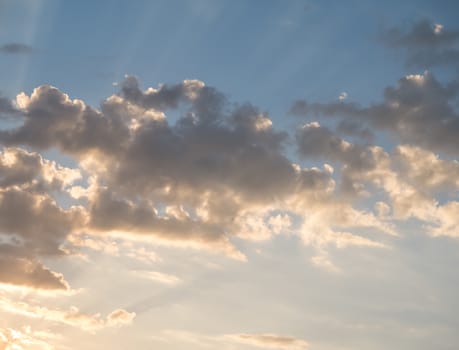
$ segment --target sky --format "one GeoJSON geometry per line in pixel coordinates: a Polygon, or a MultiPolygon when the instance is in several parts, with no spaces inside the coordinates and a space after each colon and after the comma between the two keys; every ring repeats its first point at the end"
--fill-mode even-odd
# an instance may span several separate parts
{"type": "Polygon", "coordinates": [[[454,350],[459,345],[459,272],[459,4],[455,1],[176,0],[126,1],[0,0],[0,350],[158,349],[283,350],[454,350]]]}

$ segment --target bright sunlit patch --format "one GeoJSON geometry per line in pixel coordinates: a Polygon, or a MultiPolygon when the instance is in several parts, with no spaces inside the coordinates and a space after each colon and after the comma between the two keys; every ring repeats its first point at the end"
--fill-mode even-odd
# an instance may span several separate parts
{"type": "Polygon", "coordinates": [[[434,27],[434,33],[437,35],[441,34],[443,30],[444,26],[440,24],[435,24],[434,27]]]}
{"type": "Polygon", "coordinates": [[[348,97],[348,93],[346,92],[342,92],[339,96],[339,98],[338,96],[339,101],[345,101],[348,97]]]}
{"type": "Polygon", "coordinates": [[[413,82],[418,85],[422,86],[425,83],[428,72],[423,73],[425,74],[417,74],[407,75],[405,78],[409,81],[413,82]]]}
{"type": "Polygon", "coordinates": [[[458,57],[459,30],[454,20],[459,5],[451,1],[436,7],[421,1],[413,7],[392,5],[310,1],[264,2],[262,6],[248,2],[202,0],[111,2],[62,2],[39,0],[0,1],[0,126],[0,342],[0,350],[188,349],[240,349],[291,350],[384,349],[425,350],[433,344],[457,344],[456,306],[459,224],[459,118],[458,57]],[[442,24],[418,16],[435,13],[442,24]],[[391,29],[380,24],[383,18],[390,18],[391,29]],[[210,9],[213,18],[200,14],[210,9]],[[126,70],[136,75],[121,77],[126,70]]]}
{"type": "Polygon", "coordinates": [[[262,114],[258,115],[257,114],[255,121],[255,129],[258,131],[262,131],[267,130],[271,128],[273,124],[271,120],[269,118],[262,114]]]}
{"type": "Polygon", "coordinates": [[[26,326],[19,330],[11,328],[0,328],[0,350],[52,350],[55,348],[48,341],[52,340],[56,340],[58,336],[48,332],[38,331],[33,331],[30,326],[26,326]]]}

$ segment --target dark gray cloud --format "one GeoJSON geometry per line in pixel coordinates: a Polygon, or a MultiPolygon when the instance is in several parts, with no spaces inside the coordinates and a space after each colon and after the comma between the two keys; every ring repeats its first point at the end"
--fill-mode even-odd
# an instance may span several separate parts
{"type": "Polygon", "coordinates": [[[337,132],[340,134],[352,137],[354,137],[367,143],[371,143],[374,139],[374,134],[369,127],[362,124],[354,120],[341,120],[338,124],[337,128],[337,132]]]}
{"type": "Polygon", "coordinates": [[[170,86],[166,84],[161,85],[156,89],[151,88],[145,91],[141,91],[139,82],[137,78],[133,76],[126,76],[121,85],[121,94],[126,100],[150,109],[164,110],[168,108],[177,108],[179,103],[192,100],[196,100],[195,104],[197,109],[199,109],[201,117],[207,113],[203,113],[204,109],[209,111],[213,110],[218,113],[221,106],[224,101],[224,96],[215,89],[211,87],[206,87],[202,82],[194,80],[186,80],[181,83],[170,86]]]}
{"type": "MultiPolygon", "coordinates": [[[[73,190],[74,195],[84,197],[88,202],[88,229],[99,232],[114,231],[133,232],[141,235],[150,234],[171,241],[180,241],[212,246],[235,256],[239,255],[227,237],[247,233],[247,218],[265,208],[274,208],[295,196],[301,196],[305,202],[310,195],[318,200],[329,196],[329,189],[334,187],[330,172],[317,169],[302,169],[294,164],[283,154],[287,134],[275,130],[268,115],[250,104],[231,105],[220,92],[197,81],[187,81],[171,86],[162,85],[157,89],[141,90],[135,77],[127,77],[119,95],[112,96],[102,103],[100,111],[86,105],[83,101],[73,100],[54,87],[42,86],[34,90],[31,96],[21,94],[18,98],[23,124],[16,128],[0,131],[0,141],[9,146],[25,145],[39,149],[56,148],[62,152],[76,157],[88,173],[98,177],[92,190],[73,190]],[[163,112],[172,108],[181,113],[175,122],[169,121],[163,112]]],[[[14,175],[5,174],[5,182],[12,182],[11,178],[31,177],[30,172],[18,166],[14,175]]],[[[269,210],[264,209],[264,215],[269,217],[269,210]]]]}
{"type": "Polygon", "coordinates": [[[422,51],[414,52],[410,54],[407,60],[407,64],[410,66],[420,67],[426,69],[436,66],[448,66],[459,67],[459,50],[451,48],[438,51],[422,51]]]}
{"type": "Polygon", "coordinates": [[[24,112],[24,124],[18,129],[0,132],[0,137],[5,144],[26,144],[39,149],[55,147],[72,154],[91,151],[92,149],[115,150],[120,147],[120,143],[127,136],[127,128],[119,115],[115,115],[111,118],[106,118],[104,114],[84,105],[82,101],[77,100],[73,101],[54,87],[48,86],[42,86],[34,90],[29,102],[28,97],[24,97],[28,107],[24,112]]]}
{"type": "MultiPolygon", "coordinates": [[[[298,131],[296,139],[302,157],[341,163],[341,191],[352,196],[338,196],[332,166],[304,168],[287,158],[288,134],[274,129],[269,115],[248,103],[240,105],[231,104],[219,91],[197,80],[186,80],[180,83],[142,90],[136,78],[128,76],[121,86],[121,93],[108,97],[97,110],[80,100],[74,100],[53,86],[40,86],[29,96],[23,93],[18,95],[17,104],[21,114],[19,127],[0,130],[0,142],[10,147],[25,146],[40,150],[55,149],[74,158],[87,176],[79,185],[68,189],[70,181],[56,175],[52,182],[42,174],[51,172],[38,170],[47,162],[27,155],[15,156],[14,169],[6,166],[2,180],[11,192],[18,185],[22,196],[46,196],[53,191],[67,191],[85,207],[65,211],[54,202],[41,200],[50,206],[45,210],[53,218],[46,218],[43,214],[29,215],[37,226],[40,220],[58,223],[62,231],[57,232],[42,224],[50,233],[51,241],[42,245],[53,247],[56,255],[61,237],[64,241],[70,231],[83,230],[89,234],[113,233],[146,238],[152,237],[175,244],[198,246],[222,252],[237,259],[246,258],[236,247],[232,238],[263,240],[296,225],[304,242],[323,248],[327,244],[381,246],[379,242],[347,232],[347,228],[370,227],[393,235],[393,229],[382,223],[371,213],[352,208],[352,201],[361,190],[361,182],[369,180],[357,174],[374,170],[380,152],[368,146],[350,144],[327,128],[311,125],[298,131]],[[173,118],[166,117],[172,109],[173,118]]],[[[360,120],[371,109],[342,102],[330,106],[313,105],[314,113],[340,113],[343,109],[353,117],[337,126],[353,137],[370,137],[368,130],[374,124],[383,124],[378,115],[367,125],[360,120]]],[[[7,228],[23,240],[30,240],[28,227],[7,228]]],[[[297,113],[309,112],[310,105],[303,101],[295,106],[297,113]]],[[[36,249],[34,257],[53,253],[39,250],[40,244],[31,240],[36,249]]],[[[411,94],[403,92],[400,98],[409,106],[411,94]]],[[[387,98],[392,99],[392,92],[387,91],[387,98]]]]}
{"type": "Polygon", "coordinates": [[[340,185],[342,193],[348,195],[357,195],[362,187],[360,183],[359,174],[370,171],[376,168],[379,160],[372,150],[372,146],[367,146],[350,143],[344,140],[337,134],[327,127],[320,126],[318,122],[307,124],[297,130],[296,137],[296,141],[298,153],[303,157],[308,158],[319,159],[342,164],[340,180],[340,185]]]}
{"type": "Polygon", "coordinates": [[[0,261],[8,261],[8,265],[2,262],[0,272],[0,282],[7,283],[25,285],[37,288],[68,288],[62,277],[43,266],[38,260],[44,256],[57,256],[65,254],[60,247],[69,233],[76,227],[83,223],[83,216],[80,209],[76,208],[67,210],[60,208],[49,193],[58,191],[77,177],[73,170],[58,167],[52,162],[43,160],[40,155],[15,148],[4,149],[0,156],[0,261]]]}
{"type": "Polygon", "coordinates": [[[407,57],[407,64],[425,69],[435,66],[448,66],[459,67],[459,30],[452,30],[445,28],[440,24],[435,24],[428,20],[422,20],[413,24],[409,30],[405,31],[400,28],[392,28],[383,33],[382,38],[383,42],[388,46],[393,48],[405,50],[407,57]]]}
{"type": "Polygon", "coordinates": [[[414,48],[430,48],[444,46],[448,46],[459,41],[459,31],[446,29],[440,24],[436,24],[426,19],[414,23],[408,31],[405,31],[399,28],[392,28],[383,33],[382,38],[386,44],[393,47],[414,48]]]}
{"type": "Polygon", "coordinates": [[[310,103],[304,100],[296,101],[291,108],[291,113],[308,118],[330,117],[343,121],[357,122],[370,127],[386,131],[395,136],[402,142],[418,145],[439,152],[446,152],[452,155],[457,155],[459,148],[459,116],[454,106],[458,93],[457,83],[442,84],[430,72],[423,75],[410,75],[399,80],[397,85],[385,88],[383,101],[366,107],[353,103],[342,102],[320,103],[310,103]]]}
{"type": "Polygon", "coordinates": [[[17,54],[19,55],[30,54],[34,52],[34,49],[30,46],[24,44],[18,43],[7,43],[5,44],[0,46],[0,53],[7,54],[17,54]]]}

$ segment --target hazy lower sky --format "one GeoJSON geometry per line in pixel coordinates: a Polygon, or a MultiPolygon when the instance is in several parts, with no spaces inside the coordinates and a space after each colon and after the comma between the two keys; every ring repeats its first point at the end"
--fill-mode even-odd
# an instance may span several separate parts
{"type": "Polygon", "coordinates": [[[0,350],[122,350],[126,349],[197,350],[388,350],[456,350],[459,346],[459,160],[459,6],[457,1],[174,0],[126,1],[0,0],[0,350]]]}

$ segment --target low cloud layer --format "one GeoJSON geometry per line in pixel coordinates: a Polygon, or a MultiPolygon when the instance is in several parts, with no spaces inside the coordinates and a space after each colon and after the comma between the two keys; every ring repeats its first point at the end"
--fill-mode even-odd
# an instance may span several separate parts
{"type": "MultiPolygon", "coordinates": [[[[321,168],[303,168],[285,156],[288,134],[276,131],[268,114],[249,104],[231,106],[221,93],[199,81],[186,81],[173,86],[163,85],[156,89],[150,88],[142,91],[136,78],[128,76],[121,86],[121,93],[105,100],[99,110],[89,106],[80,100],[74,100],[54,87],[40,86],[29,96],[21,93],[17,98],[17,104],[23,114],[23,124],[17,128],[0,131],[0,140],[11,148],[24,145],[40,150],[54,148],[73,157],[80,165],[80,172],[86,174],[87,184],[69,187],[67,192],[81,203],[86,203],[82,214],[86,219],[84,229],[94,233],[123,232],[146,237],[150,236],[173,243],[205,247],[218,250],[236,259],[244,260],[245,256],[232,243],[232,236],[253,240],[269,239],[281,229],[276,221],[280,212],[290,224],[290,216],[303,217],[304,211],[317,210],[307,215],[317,223],[319,218],[329,220],[332,212],[339,210],[349,213],[349,218],[364,218],[356,221],[352,219],[352,226],[373,225],[378,219],[371,213],[359,213],[350,203],[337,201],[333,195],[335,184],[331,167],[326,165],[321,168]],[[167,119],[169,109],[181,110],[182,114],[176,121],[167,119]]],[[[348,232],[339,240],[358,245],[370,241],[365,238],[355,238],[348,232]]],[[[343,228],[351,224],[347,217],[332,222],[343,228]]],[[[331,226],[326,231],[333,232],[331,226]]]]}
{"type": "Polygon", "coordinates": [[[235,244],[235,238],[254,241],[266,240],[283,233],[296,235],[306,244],[314,247],[318,254],[311,259],[314,264],[331,267],[326,248],[353,246],[383,248],[390,246],[389,237],[399,237],[396,221],[415,218],[425,223],[423,232],[432,235],[456,236],[454,215],[457,204],[454,195],[441,203],[437,199],[445,193],[457,193],[459,183],[457,161],[440,159],[436,152],[455,157],[458,149],[459,117],[452,103],[458,95],[457,85],[440,83],[432,73],[402,77],[396,86],[386,88],[383,101],[366,107],[342,99],[338,102],[316,104],[301,99],[293,104],[291,112],[309,121],[291,134],[276,129],[269,115],[250,104],[231,104],[221,92],[195,79],[142,90],[137,78],[128,75],[122,83],[119,94],[108,97],[97,109],[69,96],[55,87],[45,85],[37,88],[29,95],[21,92],[16,99],[18,127],[0,130],[0,142],[5,145],[0,161],[0,224],[4,233],[0,246],[0,257],[15,263],[0,273],[1,282],[46,288],[67,289],[68,285],[62,275],[47,268],[40,262],[44,257],[68,255],[100,239],[81,240],[78,236],[111,234],[217,251],[242,262],[248,258],[235,244]],[[395,137],[401,142],[392,152],[370,143],[374,136],[369,129],[395,137]],[[77,166],[72,169],[44,159],[39,152],[55,150],[73,159],[77,166]],[[321,125],[318,120],[336,120],[335,127],[321,125]],[[294,140],[298,157],[292,157],[289,150],[294,140]],[[303,161],[317,163],[317,167],[300,166],[303,161]],[[366,210],[357,204],[363,199],[369,203],[366,210]]]}

